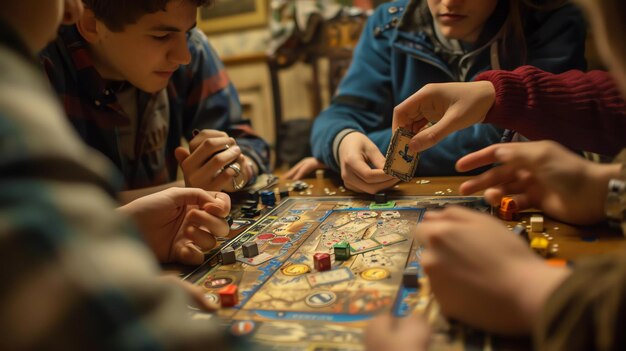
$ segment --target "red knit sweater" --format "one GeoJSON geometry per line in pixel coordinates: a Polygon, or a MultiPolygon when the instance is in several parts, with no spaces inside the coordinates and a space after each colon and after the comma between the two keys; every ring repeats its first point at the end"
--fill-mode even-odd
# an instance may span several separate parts
{"type": "Polygon", "coordinates": [[[600,71],[583,72],[574,70],[559,74],[547,73],[531,66],[524,66],[512,71],[488,71],[480,74],[476,79],[491,81],[494,85],[496,93],[496,102],[487,115],[484,122],[493,124],[503,128],[512,129],[532,140],[551,139],[571,148],[589,151],[607,155],[615,155],[626,146],[626,103],[613,79],[608,73],[600,71]]]}

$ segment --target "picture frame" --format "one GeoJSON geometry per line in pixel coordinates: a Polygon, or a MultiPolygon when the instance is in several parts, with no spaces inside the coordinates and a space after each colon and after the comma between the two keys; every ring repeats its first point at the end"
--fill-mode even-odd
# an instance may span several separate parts
{"type": "Polygon", "coordinates": [[[198,12],[198,27],[206,33],[215,33],[232,31],[262,26],[268,24],[269,8],[268,0],[217,0],[214,5],[208,7],[200,8],[198,12]]]}

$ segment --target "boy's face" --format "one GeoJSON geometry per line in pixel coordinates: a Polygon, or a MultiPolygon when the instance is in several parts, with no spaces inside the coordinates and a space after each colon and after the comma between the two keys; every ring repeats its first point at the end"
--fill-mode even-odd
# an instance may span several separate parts
{"type": "Polygon", "coordinates": [[[185,0],[172,0],[167,3],[166,10],[142,16],[135,24],[126,25],[122,32],[112,32],[100,21],[96,22],[98,40],[90,43],[94,53],[96,67],[101,75],[106,79],[127,81],[137,88],[150,93],[157,92],[166,87],[173,72],[177,70],[180,65],[189,64],[191,57],[187,45],[187,32],[196,25],[196,6],[193,2],[185,0]]]}
{"type": "Polygon", "coordinates": [[[498,0],[427,0],[429,9],[435,24],[445,37],[451,39],[455,39],[470,43],[474,43],[478,38],[486,21],[491,15],[496,7],[498,0]]]}

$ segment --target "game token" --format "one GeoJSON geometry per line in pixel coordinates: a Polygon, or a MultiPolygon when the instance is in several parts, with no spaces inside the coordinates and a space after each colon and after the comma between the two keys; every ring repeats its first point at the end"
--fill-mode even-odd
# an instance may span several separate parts
{"type": "Polygon", "coordinates": [[[233,284],[226,286],[219,290],[218,294],[220,295],[220,301],[222,307],[232,307],[238,304],[238,287],[233,284]]]}
{"type": "Polygon", "coordinates": [[[254,330],[256,325],[254,321],[246,320],[244,321],[235,321],[231,326],[230,330],[232,334],[238,336],[242,336],[250,334],[254,330]]]}
{"type": "Polygon", "coordinates": [[[387,194],[383,192],[380,192],[375,194],[375,203],[378,204],[383,204],[387,202],[387,194]]]}
{"type": "Polygon", "coordinates": [[[419,153],[411,153],[409,150],[409,143],[414,134],[410,131],[404,128],[398,128],[394,133],[386,155],[386,161],[383,169],[385,173],[405,181],[410,181],[415,173],[419,158],[419,153]]]}
{"type": "Polygon", "coordinates": [[[258,255],[259,253],[258,244],[253,241],[249,241],[251,242],[247,242],[242,245],[243,256],[247,258],[253,257],[258,255]]]}
{"type": "Polygon", "coordinates": [[[408,288],[418,288],[419,286],[419,271],[417,267],[408,267],[404,270],[403,275],[403,286],[407,287],[408,288]]]}
{"type": "Polygon", "coordinates": [[[334,303],[338,299],[335,293],[331,291],[322,291],[320,292],[315,292],[309,295],[305,298],[305,302],[308,306],[316,308],[329,306],[334,303]]]}
{"type": "Polygon", "coordinates": [[[346,242],[340,242],[338,243],[333,245],[333,249],[335,254],[335,260],[338,261],[344,261],[349,259],[350,257],[350,245],[346,242]]]}
{"type": "Polygon", "coordinates": [[[204,294],[204,297],[207,302],[211,304],[219,304],[220,300],[219,296],[217,294],[211,293],[208,293],[204,294]]]}
{"type": "Polygon", "coordinates": [[[222,264],[226,265],[233,264],[236,262],[236,258],[235,251],[230,247],[229,247],[222,249],[220,252],[220,256],[222,264]]]}
{"type": "Polygon", "coordinates": [[[296,276],[304,274],[309,272],[310,270],[309,266],[305,264],[292,264],[283,268],[282,271],[283,274],[289,276],[296,276]]]}
{"type": "Polygon", "coordinates": [[[539,215],[532,215],[530,219],[530,224],[532,233],[533,232],[539,232],[543,231],[544,225],[543,216],[539,215]]]}
{"type": "Polygon", "coordinates": [[[389,271],[385,269],[376,267],[374,268],[369,268],[365,270],[360,273],[361,277],[366,280],[373,281],[382,280],[388,278],[390,275],[389,271]]]}
{"type": "Polygon", "coordinates": [[[329,254],[327,253],[317,253],[313,255],[314,263],[314,268],[318,271],[326,271],[331,269],[331,259],[329,254]]]}

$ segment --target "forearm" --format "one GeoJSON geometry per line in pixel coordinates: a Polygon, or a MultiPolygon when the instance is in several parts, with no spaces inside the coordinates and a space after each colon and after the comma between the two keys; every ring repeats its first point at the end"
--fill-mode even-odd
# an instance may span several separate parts
{"type": "Polygon", "coordinates": [[[626,253],[619,256],[609,255],[582,262],[576,266],[571,276],[554,292],[545,305],[541,316],[535,327],[534,334],[535,349],[543,351],[562,350],[574,351],[593,350],[624,350],[626,346],[626,339],[622,338],[623,328],[626,323],[626,316],[623,312],[626,308],[626,299],[623,292],[626,288],[626,253]]]}
{"type": "Polygon", "coordinates": [[[626,104],[613,80],[606,72],[595,71],[586,73],[579,71],[570,71],[557,75],[548,73],[530,66],[525,66],[512,71],[488,71],[479,75],[476,80],[486,80],[492,82],[496,91],[496,100],[483,122],[495,124],[500,127],[515,130],[532,140],[550,139],[561,143],[571,148],[596,152],[614,156],[623,146],[622,138],[626,131],[626,104]]]}

